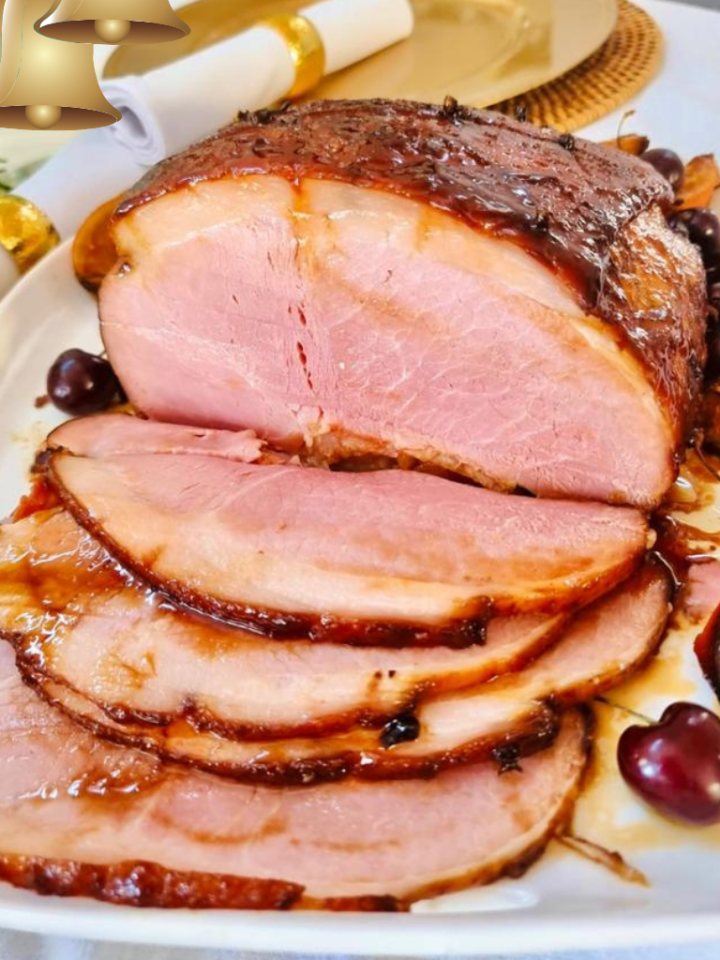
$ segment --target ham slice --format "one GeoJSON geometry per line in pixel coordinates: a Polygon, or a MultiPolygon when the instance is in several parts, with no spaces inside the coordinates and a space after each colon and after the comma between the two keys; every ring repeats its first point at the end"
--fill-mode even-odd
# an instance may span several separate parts
{"type": "Polygon", "coordinates": [[[100,705],[108,716],[123,723],[139,721],[156,725],[186,719],[197,727],[256,739],[327,734],[360,722],[380,725],[433,692],[470,687],[505,671],[521,668],[557,637],[565,618],[528,616],[491,620],[485,645],[455,651],[444,647],[388,649],[296,641],[284,644],[175,609],[163,599],[149,594],[143,584],[131,584],[101,547],[64,512],[37,513],[16,525],[0,527],[0,632],[17,646],[24,669],[64,683],[100,705]]]}
{"type": "MultiPolygon", "coordinates": [[[[556,612],[591,602],[636,568],[652,538],[644,515],[631,509],[594,504],[514,498],[421,473],[393,470],[364,473],[336,473],[289,464],[245,463],[215,456],[156,453],[87,457],[61,451],[49,455],[49,478],[73,515],[129,569],[176,600],[229,621],[262,630],[270,635],[364,643],[467,645],[482,638],[482,623],[490,613],[556,612]]],[[[129,448],[135,449],[147,431],[153,446],[155,425],[125,417],[129,448]]],[[[95,429],[102,434],[102,418],[95,418],[95,429]]]]}
{"type": "Polygon", "coordinates": [[[654,507],[673,481],[699,387],[705,355],[705,278],[697,250],[666,227],[673,198],[667,182],[638,158],[482,111],[378,100],[317,102],[276,114],[251,115],[156,168],[121,204],[113,226],[120,262],[99,291],[102,332],[109,356],[133,403],[153,419],[256,431],[262,438],[326,461],[356,453],[407,454],[505,489],[518,485],[543,495],[580,497],[654,507]]]}
{"type": "Polygon", "coordinates": [[[113,722],[94,704],[70,688],[39,677],[31,677],[47,698],[94,731],[116,742],[142,747],[159,756],[247,782],[290,784],[339,779],[349,775],[372,780],[431,776],[446,768],[493,757],[506,767],[548,745],[557,733],[557,717],[554,708],[576,705],[614,687],[649,659],[662,637],[670,610],[668,576],[657,567],[650,566],[627,585],[580,614],[557,644],[521,672],[502,677],[473,691],[450,694],[421,703],[414,716],[418,723],[417,739],[403,739],[413,718],[399,717],[381,731],[362,728],[322,739],[255,742],[228,740],[195,731],[187,722],[159,728],[113,722]]]}
{"type": "Polygon", "coordinates": [[[47,439],[47,449],[62,449],[84,456],[96,458],[107,456],[156,453],[178,455],[182,454],[221,458],[248,464],[280,455],[268,453],[264,442],[251,431],[239,431],[213,430],[190,426],[151,422],[131,415],[119,413],[107,413],[98,415],[69,420],[53,431],[47,439]]]}
{"type": "Polygon", "coordinates": [[[158,906],[250,907],[304,905],[342,907],[389,907],[395,899],[402,905],[414,899],[519,872],[540,855],[548,839],[567,822],[586,762],[587,723],[580,714],[568,713],[554,747],[523,762],[522,770],[499,775],[495,763],[478,764],[447,772],[430,781],[367,783],[351,780],[307,788],[274,789],[251,787],[161,764],[145,754],[107,745],[87,734],[40,700],[18,680],[10,646],[0,643],[0,878],[47,894],[82,895],[119,902],[158,906]]]}

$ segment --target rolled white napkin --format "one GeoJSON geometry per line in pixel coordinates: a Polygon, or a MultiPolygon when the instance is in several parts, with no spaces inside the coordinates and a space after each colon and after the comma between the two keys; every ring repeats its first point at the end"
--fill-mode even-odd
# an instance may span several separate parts
{"type": "Polygon", "coordinates": [[[32,203],[46,214],[62,238],[72,235],[89,214],[99,206],[128,189],[146,173],[148,166],[134,158],[130,152],[119,146],[109,134],[109,127],[85,132],[65,145],[45,164],[17,188],[16,193],[32,203]]]}
{"type": "Polygon", "coordinates": [[[108,129],[110,136],[138,162],[150,166],[171,155],[229,122],[239,109],[254,109],[270,104],[283,97],[291,89],[294,78],[294,68],[284,40],[275,30],[258,27],[246,31],[229,40],[147,74],[107,81],[102,84],[105,95],[123,113],[123,120],[108,129]]]}
{"type": "MultiPolygon", "coordinates": [[[[142,76],[106,81],[103,85],[104,94],[123,113],[123,120],[109,129],[110,134],[140,162],[150,165],[186,147],[231,120],[238,110],[252,110],[265,107],[287,95],[293,84],[296,71],[286,42],[273,28],[259,25],[206,49],[142,76]]],[[[299,11],[315,28],[323,42],[326,75],[347,67],[409,36],[413,28],[413,12],[409,0],[323,0],[299,11]]]]}

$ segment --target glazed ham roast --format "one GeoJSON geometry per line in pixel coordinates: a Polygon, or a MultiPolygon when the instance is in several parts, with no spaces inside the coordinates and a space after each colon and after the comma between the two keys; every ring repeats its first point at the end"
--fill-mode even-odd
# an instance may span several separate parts
{"type": "Polygon", "coordinates": [[[543,495],[581,497],[653,507],[672,483],[691,419],[704,361],[705,278],[697,251],[665,225],[673,193],[653,168],[634,157],[482,111],[390,101],[333,102],[251,115],[157,167],[120,205],[113,230],[121,261],[100,290],[102,330],[109,355],[132,402],[153,419],[235,429],[250,428],[284,450],[300,450],[322,462],[361,453],[412,456],[505,490],[519,486],[543,495]]]}
{"type": "MultiPolygon", "coordinates": [[[[49,439],[58,449],[46,462],[51,482],[72,513],[128,568],[183,603],[275,636],[394,644],[441,642],[462,647],[479,640],[488,614],[558,612],[590,602],[635,569],[651,540],[646,519],[636,510],[602,505],[512,497],[416,472],[385,470],[362,473],[335,473],[287,463],[262,464],[197,453],[189,464],[185,452],[80,456],[91,445],[87,433],[104,434],[103,418],[94,418],[74,428],[62,428],[49,439]]],[[[129,449],[136,449],[149,428],[149,447],[155,446],[157,427],[133,417],[107,418],[115,434],[125,431],[129,449]]]]}
{"type": "Polygon", "coordinates": [[[161,907],[403,909],[421,898],[521,873],[568,824],[588,755],[591,718],[584,704],[642,666],[658,648],[671,610],[671,588],[647,515],[671,486],[692,421],[704,362],[705,279],[698,252],[666,226],[672,190],[648,165],[622,153],[448,102],[442,107],[381,101],[320,103],[251,115],[157,168],[121,203],[112,223],[120,260],[99,293],[103,338],[137,416],[107,415],[68,423],[52,434],[36,461],[34,489],[0,531],[0,879],[39,892],[161,907]]]}

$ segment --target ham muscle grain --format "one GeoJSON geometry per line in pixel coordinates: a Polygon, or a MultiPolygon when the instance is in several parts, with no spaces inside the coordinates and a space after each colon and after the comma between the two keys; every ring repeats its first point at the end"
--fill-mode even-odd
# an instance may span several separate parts
{"type": "Polygon", "coordinates": [[[491,620],[485,645],[455,651],[443,647],[399,650],[306,642],[282,643],[173,609],[164,599],[148,595],[142,584],[130,585],[103,549],[64,513],[39,513],[15,525],[0,527],[0,632],[17,646],[23,669],[66,684],[103,706],[110,716],[125,722],[139,720],[154,724],[186,719],[201,728],[256,738],[317,735],[348,728],[358,722],[381,724],[432,692],[465,688],[527,663],[557,637],[565,618],[528,616],[491,620]]]}
{"type": "Polygon", "coordinates": [[[388,101],[317,102],[275,115],[253,114],[157,167],[121,204],[113,230],[121,261],[100,291],[103,336],[111,359],[132,401],[152,418],[198,425],[254,429],[261,437],[325,460],[356,453],[409,454],[503,488],[519,485],[535,492],[655,506],[673,481],[704,364],[705,280],[698,253],[665,225],[673,200],[668,183],[638,158],[485,112],[388,101]]]}
{"type": "Polygon", "coordinates": [[[533,861],[569,816],[586,760],[586,723],[579,714],[569,713],[554,747],[523,762],[523,770],[499,776],[494,761],[450,771],[426,782],[365,783],[353,780],[315,787],[278,790],[246,786],[160,764],[145,754],[103,744],[42,702],[18,680],[10,646],[0,643],[0,878],[45,893],[80,895],[149,906],[287,907],[300,901],[308,905],[343,906],[336,898],[350,898],[353,907],[390,907],[393,897],[402,902],[514,873],[533,861]]]}
{"type": "Polygon", "coordinates": [[[670,609],[668,578],[662,571],[650,566],[629,584],[581,613],[559,643],[520,672],[507,675],[470,692],[449,694],[422,703],[415,715],[419,725],[417,739],[402,739],[412,718],[400,716],[381,731],[360,727],[343,734],[319,739],[258,742],[227,740],[194,731],[187,723],[158,728],[112,722],[101,709],[66,686],[33,676],[44,695],[81,722],[111,740],[144,748],[163,757],[248,782],[299,783],[338,779],[350,774],[367,779],[386,779],[433,775],[442,769],[491,757],[509,764],[547,745],[557,733],[557,718],[552,709],[584,702],[618,684],[652,656],[662,635],[670,609]]]}
{"type": "MultiPolygon", "coordinates": [[[[392,470],[363,473],[337,473],[295,465],[246,463],[207,454],[157,453],[86,457],[60,451],[50,454],[49,477],[72,513],[129,569],[181,602],[273,635],[362,642],[470,644],[483,636],[479,627],[490,613],[556,612],[591,602],[636,568],[650,540],[647,522],[639,512],[627,508],[506,496],[420,473],[392,470]]],[[[125,417],[129,449],[136,449],[144,433],[154,434],[155,425],[125,417]]],[[[102,436],[103,418],[87,421],[102,436]]],[[[62,445],[62,429],[54,442],[62,445]]]]}

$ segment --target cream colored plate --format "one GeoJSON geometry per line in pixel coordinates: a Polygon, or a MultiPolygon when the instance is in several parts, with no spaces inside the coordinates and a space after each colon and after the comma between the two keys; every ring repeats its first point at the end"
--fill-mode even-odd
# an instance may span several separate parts
{"type": "MultiPolygon", "coordinates": [[[[416,13],[416,28],[412,38],[324,81],[313,93],[314,97],[359,98],[380,96],[440,102],[448,93],[466,104],[486,106],[520,94],[548,82],[576,66],[594,52],[611,34],[617,15],[617,0],[412,0],[416,13]]],[[[273,13],[298,9],[297,0],[199,0],[182,8],[182,16],[191,28],[190,36],[171,43],[120,47],[106,65],[105,77],[142,73],[226,38],[273,13]]]]}

